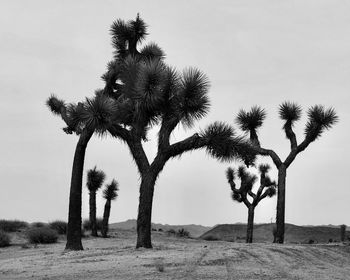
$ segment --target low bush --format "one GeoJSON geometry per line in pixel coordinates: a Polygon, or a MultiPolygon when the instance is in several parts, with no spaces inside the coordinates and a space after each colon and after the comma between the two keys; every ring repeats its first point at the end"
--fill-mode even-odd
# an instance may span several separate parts
{"type": "Polygon", "coordinates": [[[0,247],[5,247],[10,245],[10,237],[6,232],[2,231],[0,231],[0,247]]]}
{"type": "Polygon", "coordinates": [[[167,234],[170,235],[175,235],[176,233],[177,232],[173,229],[169,229],[168,231],[167,229],[167,234]]]}
{"type": "MultiPolygon", "coordinates": [[[[91,224],[89,219],[85,219],[83,222],[83,229],[87,231],[87,230],[91,230],[91,224]]],[[[96,221],[96,226],[98,231],[101,231],[102,227],[102,223],[103,219],[101,218],[97,218],[96,221]]]]}
{"type": "Polygon", "coordinates": [[[203,239],[207,241],[215,241],[220,240],[218,238],[212,235],[208,235],[203,238],[203,239]]]}
{"type": "Polygon", "coordinates": [[[20,231],[20,230],[28,227],[28,223],[24,222],[25,221],[13,220],[0,220],[0,230],[7,232],[13,232],[20,231]]]}
{"type": "Polygon", "coordinates": [[[182,228],[178,230],[176,234],[178,237],[183,237],[187,238],[191,236],[190,235],[188,231],[183,228],[182,228]]]}
{"type": "Polygon", "coordinates": [[[35,222],[33,223],[29,226],[34,227],[38,227],[38,228],[47,226],[48,225],[42,222],[35,222]]]}
{"type": "Polygon", "coordinates": [[[33,227],[27,230],[27,234],[26,232],[27,238],[29,243],[36,244],[40,243],[43,244],[52,243],[56,243],[58,238],[58,233],[53,229],[47,226],[43,226],[45,227],[33,227]]]}
{"type": "Polygon", "coordinates": [[[56,221],[52,221],[54,222],[49,223],[49,227],[57,231],[58,234],[66,234],[67,232],[67,222],[58,220],[56,221]]]}

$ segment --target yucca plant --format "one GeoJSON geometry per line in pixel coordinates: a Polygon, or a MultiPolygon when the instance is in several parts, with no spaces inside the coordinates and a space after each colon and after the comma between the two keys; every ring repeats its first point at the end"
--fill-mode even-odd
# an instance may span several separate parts
{"type": "Polygon", "coordinates": [[[285,193],[287,169],[291,164],[299,153],[305,150],[308,146],[322,135],[324,131],[330,129],[338,120],[338,116],[333,108],[326,109],[323,105],[315,105],[308,109],[307,113],[308,119],[305,128],[305,133],[304,140],[299,143],[293,130],[293,126],[301,118],[302,109],[298,104],[290,102],[284,102],[279,107],[279,116],[284,122],[283,129],[287,138],[290,142],[291,149],[289,154],[284,161],[279,157],[275,151],[261,147],[258,137],[257,130],[261,127],[266,116],[265,110],[257,106],[253,107],[249,112],[242,110],[238,113],[236,121],[242,130],[249,134],[252,147],[257,154],[264,156],[270,156],[275,165],[278,170],[278,187],[277,208],[276,225],[277,223],[276,242],[280,243],[284,243],[285,215],[285,193]]]}
{"type": "Polygon", "coordinates": [[[96,91],[94,98],[88,98],[83,102],[66,104],[63,100],[58,99],[55,95],[51,95],[48,99],[46,103],[51,111],[62,118],[66,125],[63,131],[68,134],[75,134],[79,136],[75,151],[72,169],[71,182],[70,186],[69,207],[66,250],[83,250],[81,239],[81,222],[82,186],[82,179],[83,175],[85,154],[88,143],[94,133],[100,135],[104,135],[111,123],[112,117],[116,110],[116,105],[113,99],[105,95],[100,91],[96,91]]]}
{"type": "Polygon", "coordinates": [[[240,166],[236,172],[233,168],[228,168],[226,171],[226,177],[231,188],[232,192],[232,199],[237,202],[241,203],[243,202],[248,209],[248,217],[247,228],[246,243],[252,243],[253,239],[253,232],[254,220],[255,208],[261,201],[267,197],[273,197],[276,193],[276,183],[270,179],[270,178],[267,174],[270,168],[270,166],[266,164],[262,164],[259,166],[260,178],[260,185],[256,193],[253,192],[254,185],[257,180],[257,176],[248,172],[244,166],[240,166]],[[237,187],[235,182],[237,175],[240,180],[240,188],[237,187]],[[250,196],[250,200],[249,201],[248,196],[250,196]]]}
{"type": "Polygon", "coordinates": [[[123,139],[128,146],[139,171],[141,179],[137,225],[137,242],[136,247],[152,248],[151,237],[151,222],[153,195],[155,183],[160,173],[169,159],[179,156],[186,152],[204,148],[213,156],[223,161],[240,157],[246,159],[250,152],[250,147],[242,137],[237,137],[232,127],[221,122],[215,122],[202,131],[176,143],[170,143],[170,137],[175,128],[179,125],[189,128],[194,126],[195,122],[203,118],[208,113],[210,105],[208,96],[209,86],[209,80],[201,71],[195,68],[189,68],[181,73],[166,64],[164,60],[165,54],[156,44],[146,44],[140,48],[140,43],[145,39],[147,32],[147,26],[138,15],[135,20],[128,21],[118,20],[113,23],[111,28],[112,44],[115,50],[113,59],[107,66],[107,71],[102,77],[105,82],[104,94],[116,101],[118,110],[114,116],[114,125],[108,129],[112,136],[123,139]],[[147,157],[143,147],[143,142],[147,140],[147,131],[159,124],[158,141],[158,149],[156,157],[151,162],[147,157]]]}
{"type": "Polygon", "coordinates": [[[91,228],[91,235],[96,237],[98,236],[97,232],[96,221],[96,194],[97,190],[101,188],[105,179],[105,174],[102,170],[98,170],[97,171],[96,166],[92,169],[88,170],[87,175],[87,187],[89,191],[89,217],[91,228]]]}
{"type": "Polygon", "coordinates": [[[118,183],[114,178],[111,183],[106,185],[105,189],[103,191],[103,196],[106,200],[103,217],[102,227],[101,231],[102,235],[102,237],[106,238],[108,233],[109,217],[110,216],[111,202],[112,201],[116,199],[118,195],[117,191],[119,190],[118,183]]]}

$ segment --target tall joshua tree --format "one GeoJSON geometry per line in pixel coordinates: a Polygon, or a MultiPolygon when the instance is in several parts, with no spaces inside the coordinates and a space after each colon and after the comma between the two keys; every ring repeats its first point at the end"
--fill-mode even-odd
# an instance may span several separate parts
{"type": "Polygon", "coordinates": [[[94,133],[102,135],[106,132],[111,123],[116,107],[113,99],[102,94],[98,90],[93,98],[88,98],[83,102],[66,104],[63,100],[58,99],[56,96],[52,95],[48,99],[46,103],[52,112],[62,118],[66,125],[63,131],[68,134],[75,134],[79,136],[75,151],[73,163],[70,188],[68,220],[67,235],[67,241],[65,249],[70,250],[83,250],[81,239],[81,215],[82,193],[82,179],[83,175],[85,154],[88,143],[94,133]]]}
{"type": "Polygon", "coordinates": [[[284,122],[283,129],[287,138],[290,142],[291,151],[283,161],[274,150],[268,149],[262,147],[258,138],[257,129],[261,127],[266,116],[265,110],[257,106],[254,107],[248,112],[241,110],[238,114],[236,121],[240,127],[244,132],[249,133],[251,144],[256,153],[265,156],[270,156],[278,170],[278,188],[276,224],[277,224],[276,243],[284,243],[285,215],[285,191],[287,170],[298,154],[305,150],[308,146],[322,135],[324,131],[330,129],[338,120],[338,116],[333,108],[326,109],[323,105],[315,105],[308,109],[307,113],[308,119],[305,128],[305,135],[303,141],[299,143],[293,130],[294,123],[299,120],[301,116],[302,110],[298,104],[290,102],[284,102],[279,107],[279,116],[284,122]]]}
{"type": "Polygon", "coordinates": [[[95,165],[94,169],[92,169],[88,170],[87,175],[87,187],[89,191],[89,217],[91,228],[91,235],[96,237],[97,236],[98,236],[97,232],[96,217],[96,194],[97,190],[101,188],[106,176],[105,177],[105,173],[101,170],[97,170],[95,165]]]}
{"type": "Polygon", "coordinates": [[[102,77],[105,82],[104,94],[114,99],[117,104],[118,112],[115,116],[115,125],[109,129],[111,134],[123,140],[128,146],[138,169],[141,178],[137,226],[137,242],[136,247],[152,248],[151,237],[151,218],[154,188],[157,178],[168,160],[189,151],[205,148],[209,154],[221,160],[227,160],[247,154],[249,146],[241,137],[237,137],[232,127],[220,122],[215,122],[200,132],[196,133],[181,141],[171,143],[171,135],[175,128],[181,124],[185,127],[192,128],[195,122],[201,119],[208,113],[210,105],[208,96],[209,82],[207,78],[200,70],[193,68],[188,68],[181,74],[164,62],[164,53],[156,44],[152,43],[140,47],[140,43],[144,40],[147,33],[147,26],[138,15],[135,20],[128,21],[118,20],[111,25],[112,44],[115,50],[114,57],[107,67],[107,71],[102,77]],[[143,149],[143,142],[147,140],[147,132],[159,124],[157,155],[151,162],[143,149]]]}
{"type": "Polygon", "coordinates": [[[257,179],[257,176],[248,172],[244,166],[239,166],[237,174],[240,180],[240,186],[241,187],[237,188],[235,183],[236,171],[232,168],[228,168],[226,171],[226,176],[231,188],[232,192],[232,199],[240,203],[244,203],[248,209],[248,219],[247,228],[246,243],[252,243],[253,239],[254,214],[256,206],[265,198],[274,196],[276,193],[276,183],[270,179],[267,173],[270,168],[270,166],[266,164],[259,165],[260,179],[260,185],[256,193],[253,192],[253,188],[255,183],[257,179]],[[251,203],[248,199],[248,194],[251,198],[251,203]]]}
{"type": "Polygon", "coordinates": [[[102,228],[102,237],[106,238],[108,233],[108,228],[109,220],[111,205],[111,201],[116,199],[118,195],[117,192],[119,190],[118,185],[118,183],[114,178],[111,183],[106,185],[105,189],[103,191],[103,196],[106,200],[103,217],[102,228]]]}

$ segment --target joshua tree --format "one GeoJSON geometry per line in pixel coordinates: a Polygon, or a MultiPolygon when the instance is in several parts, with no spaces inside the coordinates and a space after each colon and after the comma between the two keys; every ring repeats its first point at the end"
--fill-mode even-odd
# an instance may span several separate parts
{"type": "Polygon", "coordinates": [[[302,111],[300,106],[295,103],[285,102],[279,106],[279,116],[284,122],[283,130],[290,142],[291,147],[291,151],[284,161],[278,156],[276,152],[270,149],[266,149],[261,147],[258,137],[257,130],[262,125],[266,115],[266,111],[257,106],[253,107],[249,112],[242,110],[238,113],[236,120],[240,127],[244,132],[249,133],[251,144],[256,153],[265,156],[270,156],[278,170],[278,187],[277,210],[276,222],[277,224],[276,242],[280,243],[284,243],[285,215],[285,191],[287,170],[298,154],[305,150],[310,144],[321,136],[324,131],[331,128],[338,120],[335,110],[332,108],[325,109],[323,105],[315,105],[307,110],[308,120],[305,127],[305,136],[303,141],[299,145],[293,129],[294,123],[300,119],[302,111]]]}
{"type": "Polygon", "coordinates": [[[88,142],[94,133],[102,135],[106,132],[111,122],[113,114],[116,110],[114,100],[97,91],[93,98],[87,98],[84,102],[76,104],[71,103],[67,104],[53,95],[46,102],[51,111],[55,114],[61,116],[67,127],[63,128],[64,132],[68,134],[76,133],[79,137],[75,151],[72,169],[71,182],[70,186],[69,207],[66,250],[83,250],[81,239],[81,222],[82,184],[85,154],[88,142]]]}
{"type": "Polygon", "coordinates": [[[87,187],[89,191],[89,217],[91,228],[91,235],[96,237],[97,236],[98,236],[97,232],[96,219],[96,194],[97,190],[101,188],[103,183],[105,179],[105,173],[101,170],[96,170],[96,166],[92,169],[88,170],[87,175],[87,187]]]}
{"type": "Polygon", "coordinates": [[[111,205],[111,201],[116,199],[118,195],[117,192],[119,190],[118,185],[118,183],[114,178],[111,183],[106,185],[106,187],[103,191],[103,196],[106,200],[103,217],[102,228],[102,237],[106,238],[108,233],[108,228],[109,220],[111,205]]]}
{"type": "Polygon", "coordinates": [[[346,229],[346,225],[344,224],[340,226],[340,236],[341,242],[344,242],[345,240],[346,229]]]}
{"type": "Polygon", "coordinates": [[[109,129],[111,134],[123,140],[128,146],[138,169],[141,179],[137,226],[137,242],[136,247],[152,248],[151,239],[151,219],[154,188],[157,178],[169,159],[181,156],[184,152],[205,148],[209,154],[221,160],[229,160],[247,154],[250,145],[240,137],[236,136],[232,127],[219,121],[210,125],[204,130],[176,143],[171,143],[171,135],[175,128],[181,124],[185,127],[192,128],[195,122],[206,115],[210,107],[208,98],[209,82],[207,78],[199,69],[189,68],[180,74],[173,68],[164,63],[164,53],[156,44],[152,43],[139,48],[140,42],[144,40],[147,33],[147,26],[138,15],[135,20],[127,22],[120,20],[115,21],[111,26],[112,44],[115,50],[114,57],[107,67],[107,71],[102,77],[105,82],[104,94],[114,99],[117,104],[117,112],[115,116],[115,125],[109,129]],[[151,162],[148,158],[143,147],[143,142],[147,140],[147,131],[159,124],[157,155],[151,162]]]}
{"type": "Polygon", "coordinates": [[[252,243],[253,238],[253,234],[254,216],[255,208],[259,203],[262,200],[267,197],[273,197],[276,193],[276,183],[270,179],[267,173],[270,168],[268,164],[262,164],[259,166],[260,178],[260,184],[259,188],[256,193],[253,192],[253,188],[255,183],[257,179],[257,176],[248,172],[244,166],[239,166],[237,174],[240,180],[240,187],[236,189],[235,178],[236,176],[234,168],[228,168],[226,171],[226,176],[229,183],[231,187],[232,193],[232,199],[240,203],[243,202],[248,209],[248,219],[247,228],[246,243],[252,243]],[[251,203],[248,199],[248,194],[251,198],[251,203]]]}

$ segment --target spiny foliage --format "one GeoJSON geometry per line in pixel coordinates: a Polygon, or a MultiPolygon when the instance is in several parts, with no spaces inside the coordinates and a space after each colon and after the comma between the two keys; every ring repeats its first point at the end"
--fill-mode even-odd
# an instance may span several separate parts
{"type": "Polygon", "coordinates": [[[59,115],[61,114],[61,109],[65,107],[65,103],[64,101],[59,99],[53,94],[51,94],[51,96],[47,99],[46,104],[51,111],[52,111],[52,113],[59,115]]]}
{"type": "Polygon", "coordinates": [[[242,138],[236,136],[233,128],[230,126],[222,122],[215,122],[208,126],[205,130],[200,133],[200,136],[207,141],[206,149],[209,154],[214,157],[224,162],[232,160],[234,158],[240,157],[245,159],[242,155],[246,154],[242,151],[246,150],[247,154],[250,151],[249,146],[242,138]]]}
{"type": "Polygon", "coordinates": [[[261,126],[262,126],[263,122],[266,117],[266,113],[264,109],[263,109],[258,106],[253,106],[249,112],[246,112],[244,109],[240,110],[238,114],[236,119],[236,123],[239,125],[240,129],[246,132],[254,131],[261,126]]]}
{"type": "Polygon", "coordinates": [[[265,174],[270,170],[270,166],[267,164],[260,164],[259,167],[259,172],[263,174],[265,174]]]}
{"type": "Polygon", "coordinates": [[[281,119],[291,123],[292,124],[300,119],[302,113],[302,109],[301,108],[298,104],[291,102],[290,102],[286,101],[288,102],[283,102],[279,107],[279,115],[281,119]]]}
{"type": "Polygon", "coordinates": [[[101,170],[97,170],[95,165],[94,169],[92,169],[88,170],[87,175],[87,188],[88,188],[90,192],[96,192],[102,185],[104,181],[106,176],[104,172],[101,170]]]}
{"type": "Polygon", "coordinates": [[[316,140],[324,131],[330,129],[333,125],[337,123],[339,118],[338,117],[336,113],[334,108],[331,108],[325,109],[325,107],[321,105],[315,105],[309,109],[307,113],[308,117],[308,121],[306,125],[305,132],[307,138],[308,138],[312,141],[316,140]]]}
{"type": "Polygon", "coordinates": [[[111,183],[106,185],[106,187],[103,191],[103,197],[107,200],[112,200],[116,199],[118,195],[117,192],[119,189],[119,185],[118,183],[114,178],[111,183]]]}

